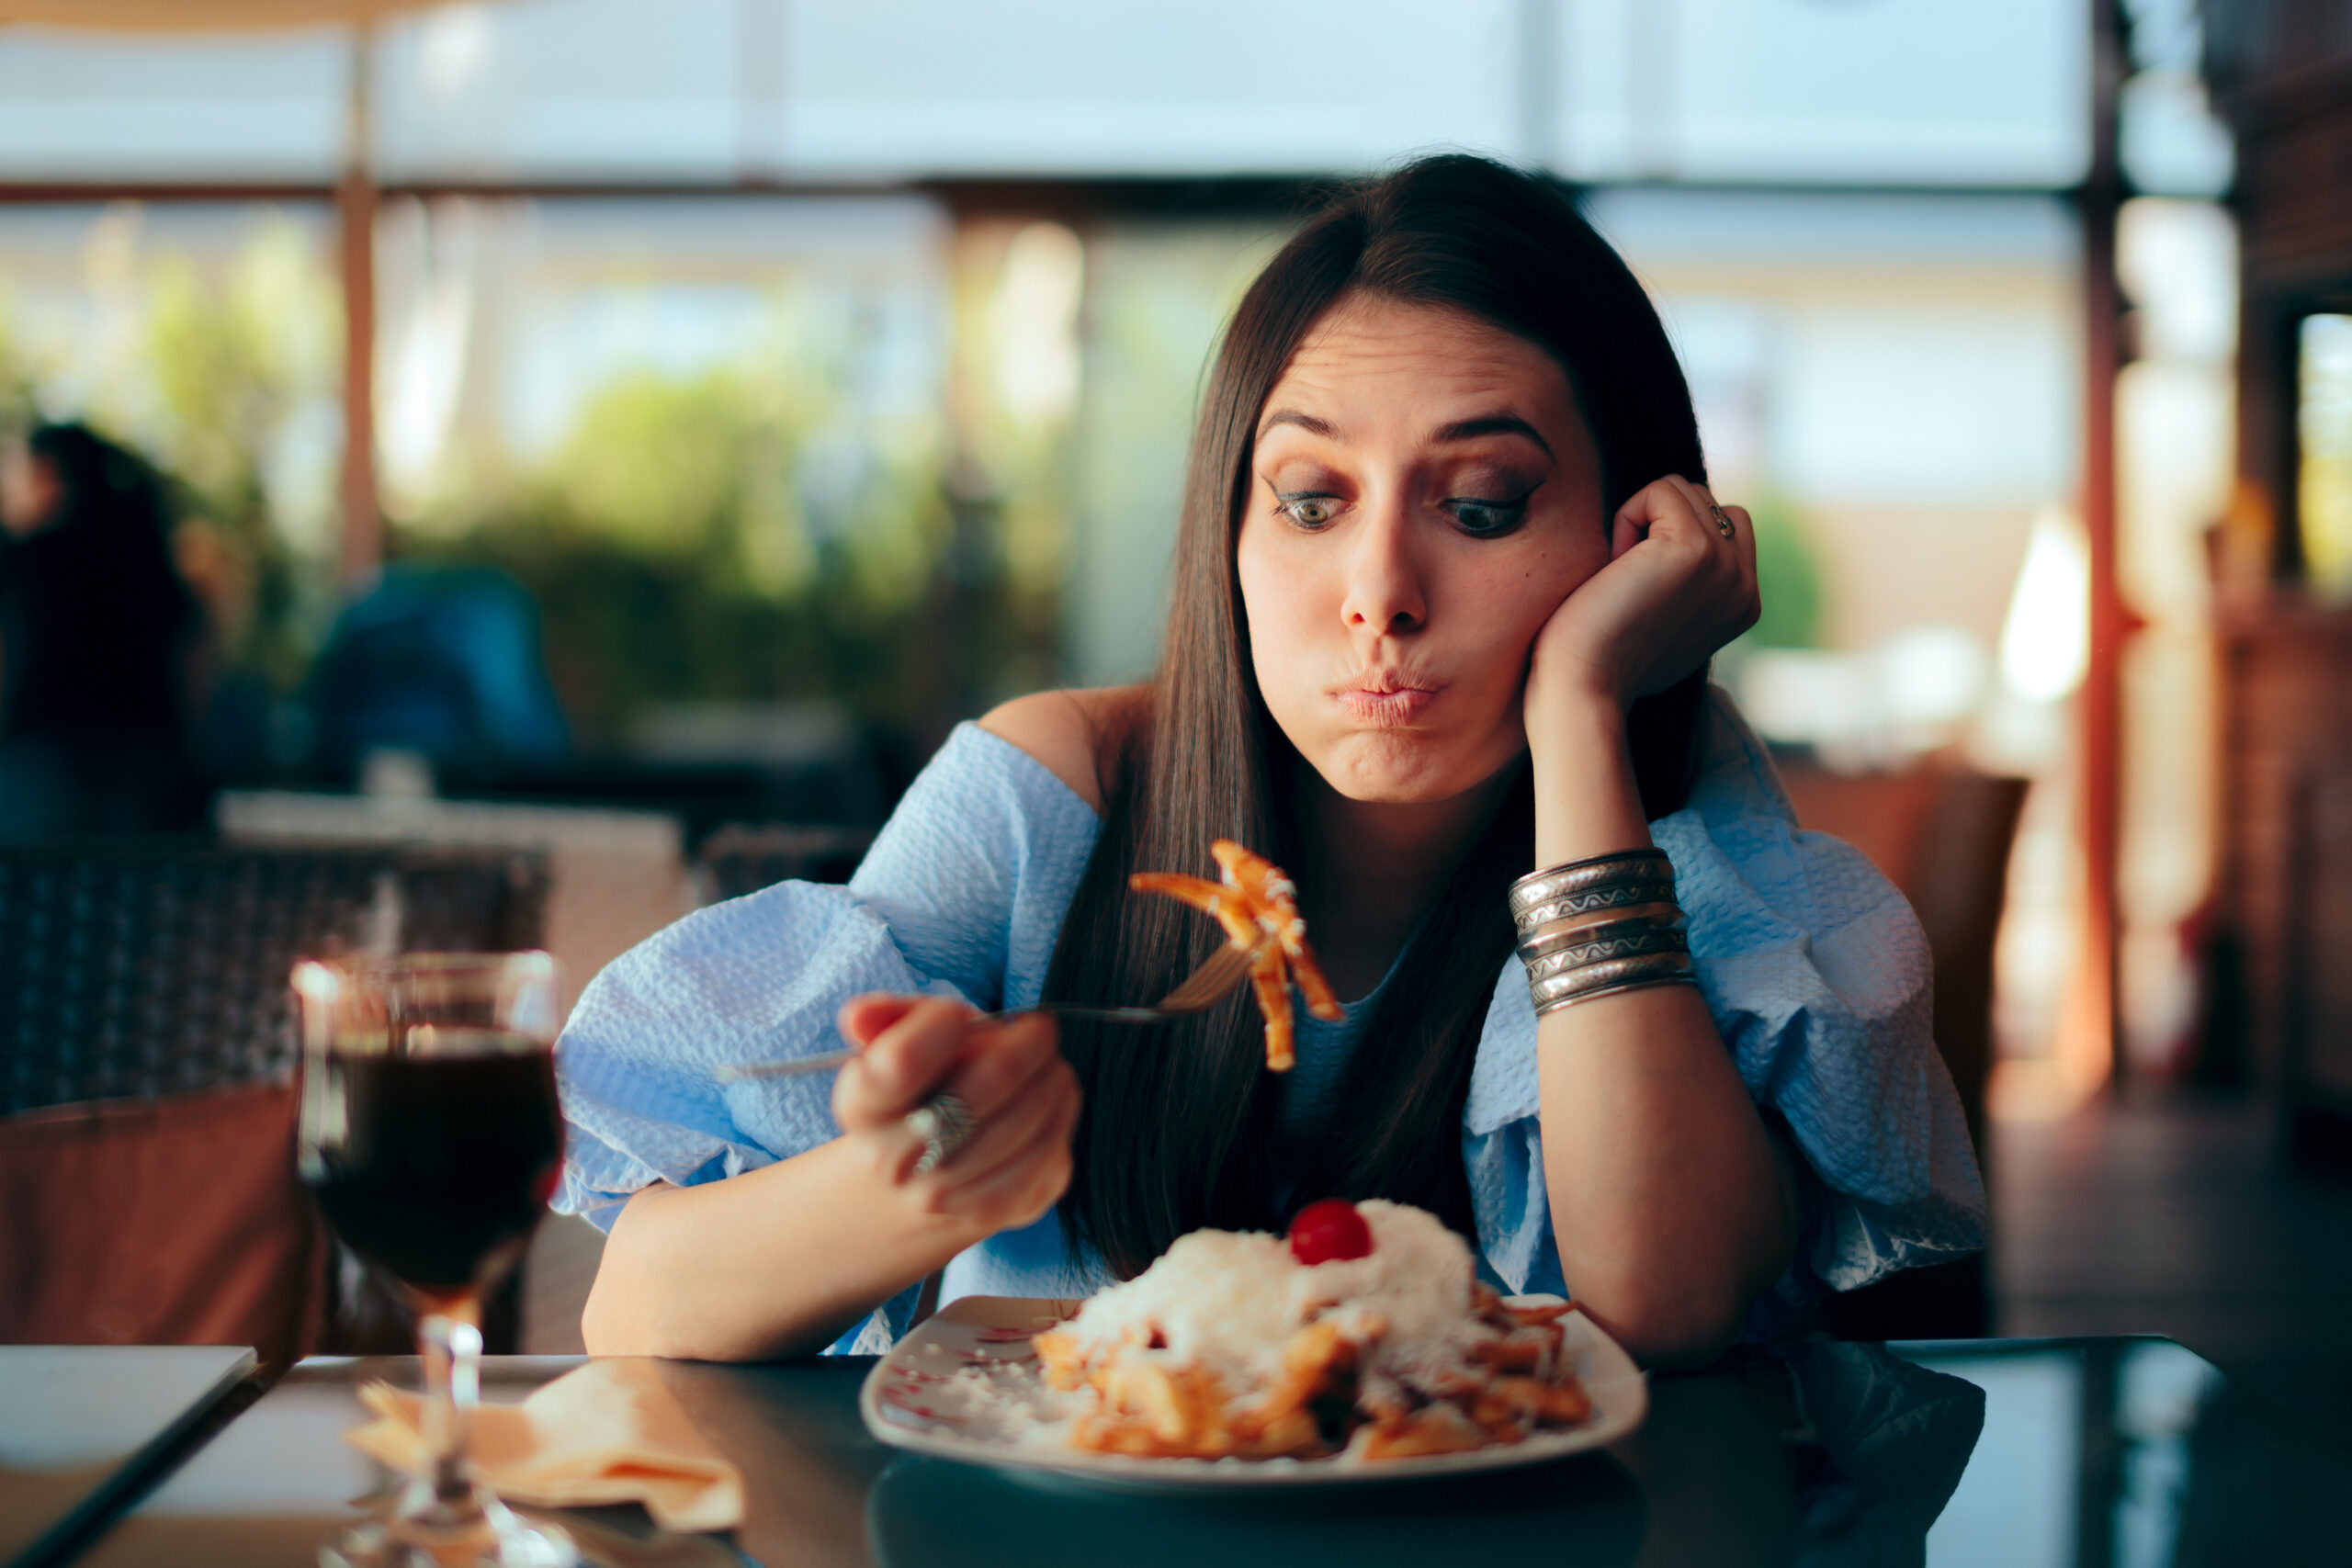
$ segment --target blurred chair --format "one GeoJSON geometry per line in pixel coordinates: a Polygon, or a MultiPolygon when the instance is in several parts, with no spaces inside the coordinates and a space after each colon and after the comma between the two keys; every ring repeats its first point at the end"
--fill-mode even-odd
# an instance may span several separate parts
{"type": "MultiPolygon", "coordinates": [[[[1987,1156],[1985,1099],[1993,1052],[1994,950],[2005,898],[2007,863],[2029,781],[1933,765],[1899,773],[1844,777],[1808,761],[1781,759],[1781,773],[1802,826],[1829,833],[1862,850],[1909,900],[1928,939],[1934,964],[1933,1034],[1957,1089],[1981,1166],[1987,1156]]],[[[1844,1338],[1972,1337],[1986,1334],[1990,1320],[1989,1274],[1984,1254],[1953,1263],[1906,1271],[1884,1282],[1835,1298],[1827,1313],[1828,1326],[1844,1338]]]]}
{"type": "Polygon", "coordinates": [[[692,874],[698,904],[707,905],[747,895],[788,879],[837,885],[849,881],[876,836],[870,831],[830,827],[734,824],[723,826],[705,840],[695,855],[692,874]]]}
{"type": "Polygon", "coordinates": [[[0,1116],[75,1101],[141,1099],[288,1077],[297,1056],[288,976],[298,956],[368,947],[500,950],[537,945],[548,886],[543,858],[526,851],[212,845],[199,841],[92,841],[0,848],[0,1116]]]}
{"type": "Polygon", "coordinates": [[[89,1102],[0,1119],[0,1209],[8,1218],[0,1240],[0,1344],[218,1344],[251,1346],[277,1369],[322,1346],[330,1301],[331,1239],[291,1173],[295,1093],[288,1085],[261,1082],[214,1091],[89,1102]]]}
{"type": "Polygon", "coordinates": [[[397,566],[386,569],[373,588],[343,610],[313,667],[304,695],[313,726],[311,760],[322,770],[348,774],[369,750],[387,749],[421,753],[441,770],[490,775],[513,765],[548,764],[570,751],[566,724],[544,671],[537,607],[526,590],[505,574],[483,568],[397,566]]]}
{"type": "Polygon", "coordinates": [[[353,1268],[330,1267],[334,1250],[292,1173],[292,1077],[299,1050],[287,977],[299,955],[368,948],[501,949],[536,944],[547,885],[543,858],[524,851],[228,846],[173,840],[0,847],[0,1342],[252,1343],[276,1361],[320,1348],[399,1348],[399,1330],[353,1268]]]}

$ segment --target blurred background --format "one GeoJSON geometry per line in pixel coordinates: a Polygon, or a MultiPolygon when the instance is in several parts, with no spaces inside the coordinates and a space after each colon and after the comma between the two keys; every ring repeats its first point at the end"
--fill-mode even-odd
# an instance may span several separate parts
{"type": "Polygon", "coordinates": [[[2282,1257],[2352,1230],[2335,1188],[2271,1189],[2341,1156],[2352,1085],[2330,922],[2352,918],[2335,699],[2352,587],[2352,19],[2335,0],[1202,0],[1180,8],[1028,0],[526,0],[419,6],[344,0],[0,0],[0,436],[75,421],[126,454],[161,495],[171,559],[195,606],[183,635],[188,790],[130,826],[209,831],[222,843],[434,845],[529,852],[572,981],[695,903],[788,874],[839,876],[950,726],[1019,693],[1149,671],[1193,402],[1225,313],[1322,183],[1434,148],[1476,149],[1557,175],[1653,291],[1690,374],[1715,489],[1758,513],[1766,618],[1717,668],[1781,754],[1803,818],[1864,845],[1919,905],[1939,958],[1939,1032],[1994,1165],[2002,1235],[1987,1310],[2007,1333],[2186,1324],[2259,1356],[2352,1307],[2352,1277],[2164,1274],[2199,1243],[2116,1195],[2242,1178],[2213,1234],[2275,1199],[2282,1257]],[[2267,1339],[2245,1338],[2245,1292],[2263,1292],[2267,1339]]]}
{"type": "MultiPolygon", "coordinates": [[[[1224,313],[1320,181],[1436,147],[1470,147],[1558,173],[1655,291],[1691,373],[1715,484],[1762,515],[1769,614],[1720,671],[1770,734],[1849,774],[1948,750],[2037,782],[2020,839],[1998,1017],[2009,1055],[2067,1066],[2039,1092],[2079,1095],[2101,1073],[2096,1045],[2064,1039],[2084,878],[2071,701],[2085,674],[2089,568],[2084,517],[2085,194],[2098,158],[2092,27],[2073,0],[1506,0],[1134,10],[1054,4],[825,6],[778,0],[526,0],[391,8],[371,25],[157,33],[17,26],[0,36],[0,418],[85,421],[161,468],[175,492],[175,554],[200,596],[216,657],[196,730],[212,780],[350,788],[372,759],[446,794],[591,796],[686,810],[687,848],[729,816],[870,827],[950,724],[1026,690],[1136,678],[1156,657],[1169,541],[1193,396],[1224,313]],[[526,671],[453,671],[436,705],[401,628],[464,601],[478,622],[537,615],[511,649],[526,671]],[[510,722],[455,700],[456,687],[503,675],[510,722]]],[[[2131,74],[2113,106],[2125,208],[2112,219],[2140,353],[2119,386],[2118,566],[2143,618],[2128,682],[2145,686],[2122,868],[2123,1040],[2155,1072],[2181,1067],[2196,1008],[2181,943],[2211,881],[2207,535],[2229,502],[2236,265],[2231,137],[2208,107],[2202,24],[2190,0],[2143,0],[2116,18],[2131,74]]],[[[64,6],[63,16],[143,25],[351,7],[132,4],[64,6]]]]}

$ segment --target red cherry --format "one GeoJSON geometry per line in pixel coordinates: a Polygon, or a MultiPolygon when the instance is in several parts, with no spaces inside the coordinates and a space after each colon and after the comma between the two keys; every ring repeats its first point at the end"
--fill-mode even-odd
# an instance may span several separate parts
{"type": "Polygon", "coordinates": [[[1354,1205],[1343,1200],[1330,1199],[1310,1203],[1294,1217],[1288,1232],[1288,1245],[1296,1261],[1310,1267],[1329,1261],[1359,1258],[1370,1255],[1374,1248],[1369,1226],[1354,1205]]]}

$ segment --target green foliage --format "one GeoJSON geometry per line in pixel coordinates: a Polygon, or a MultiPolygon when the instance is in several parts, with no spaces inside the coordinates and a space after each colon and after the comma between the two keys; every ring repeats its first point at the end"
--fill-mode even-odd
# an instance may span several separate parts
{"type": "Polygon", "coordinates": [[[402,558],[494,565],[522,581],[542,606],[543,638],[550,678],[582,742],[594,750],[619,750],[636,716],[652,703],[677,700],[763,700],[797,696],[832,696],[872,718],[903,718],[907,660],[898,627],[841,614],[844,600],[819,593],[781,601],[729,581],[702,556],[633,548],[629,543],[549,518],[508,516],[461,539],[399,537],[402,558]]]}
{"type": "Polygon", "coordinates": [[[590,400],[541,480],[550,508],[628,550],[653,558],[689,558],[708,552],[743,515],[752,476],[776,455],[766,451],[772,437],[734,375],[719,371],[682,382],[643,373],[617,380],[590,400]]]}
{"type": "Polygon", "coordinates": [[[634,717],[657,702],[830,697],[878,726],[922,729],[956,704],[958,682],[976,674],[984,682],[1051,635],[1052,618],[1012,592],[997,569],[955,582],[945,570],[950,527],[933,444],[910,432],[880,450],[860,446],[814,500],[808,478],[829,411],[808,393],[736,366],[683,378],[633,371],[592,395],[548,461],[495,495],[394,528],[392,548],[401,559],[483,562],[511,573],[539,601],[549,675],[582,744],[593,750],[623,749],[634,717]]]}
{"type": "Polygon", "coordinates": [[[34,421],[34,374],[28,356],[14,336],[6,293],[0,289],[0,442],[22,434],[34,421]]]}
{"type": "Polygon", "coordinates": [[[259,465],[289,418],[332,371],[332,345],[339,310],[324,280],[312,270],[300,233],[282,222],[263,226],[239,255],[223,282],[210,286],[185,256],[160,257],[150,269],[144,337],[150,387],[164,416],[158,427],[163,457],[202,495],[266,511],[259,465]]]}
{"type": "Polygon", "coordinates": [[[269,226],[254,237],[221,287],[210,287],[187,260],[169,255],[152,269],[146,321],[148,376],[164,418],[158,421],[158,458],[186,487],[188,513],[218,533],[243,588],[240,625],[225,627],[230,662],[262,673],[282,690],[298,681],[313,640],[303,610],[303,575],[319,581],[308,597],[321,597],[328,562],[301,562],[284,533],[264,476],[264,458],[298,409],[330,373],[322,351],[334,335],[339,307],[301,251],[301,238],[286,226],[269,226]]]}
{"type": "Polygon", "coordinates": [[[1762,603],[1759,621],[1741,640],[1747,646],[1807,649],[1820,645],[1824,590],[1812,540],[1800,514],[1783,500],[1768,494],[1751,509],[1756,538],[1758,584],[1762,603]]]}

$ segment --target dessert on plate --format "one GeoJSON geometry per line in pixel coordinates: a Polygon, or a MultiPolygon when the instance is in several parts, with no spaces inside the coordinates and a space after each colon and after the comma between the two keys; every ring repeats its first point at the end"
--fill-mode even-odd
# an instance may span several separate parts
{"type": "Polygon", "coordinates": [[[1035,1339],[1046,1382],[1071,1397],[1070,1442],[1086,1450],[1150,1457],[1203,1459],[1346,1456],[1371,1461],[1470,1450],[1586,1422],[1593,1406],[1577,1374],[1564,1303],[1512,1303],[1478,1280],[1469,1245],[1426,1211],[1374,1199],[1352,1205],[1334,1199],[1301,1210],[1287,1235],[1201,1230],[1182,1237],[1142,1275],[1092,1296],[1074,1317],[1035,1339]]]}

